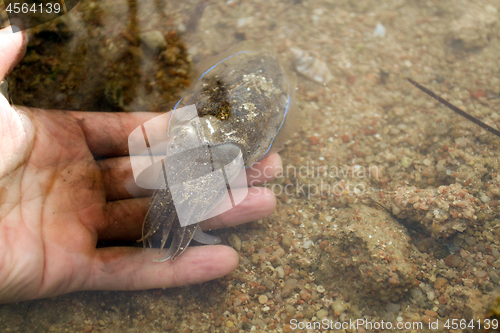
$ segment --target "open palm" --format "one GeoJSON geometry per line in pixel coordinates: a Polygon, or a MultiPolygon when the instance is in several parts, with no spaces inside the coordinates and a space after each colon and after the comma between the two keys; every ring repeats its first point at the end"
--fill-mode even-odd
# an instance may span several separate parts
{"type": "MultiPolygon", "coordinates": [[[[0,303],[52,296],[73,291],[110,289],[121,290],[164,288],[205,281],[225,275],[236,267],[238,258],[233,249],[223,246],[207,246],[190,248],[176,262],[156,263],[151,260],[158,257],[158,250],[127,247],[96,248],[97,240],[132,240],[140,238],[142,221],[149,203],[148,193],[138,188],[133,181],[127,145],[128,135],[135,127],[157,115],[152,113],[98,113],[53,111],[11,107],[5,98],[0,95],[0,303]]],[[[205,229],[234,225],[263,217],[271,213],[275,206],[275,197],[266,189],[249,189],[249,196],[234,209],[204,224],[205,229]]],[[[20,34],[0,35],[0,82],[22,56],[23,42],[20,34]]],[[[281,164],[279,156],[273,155],[258,164],[250,177],[259,182],[268,181],[281,164]]]]}

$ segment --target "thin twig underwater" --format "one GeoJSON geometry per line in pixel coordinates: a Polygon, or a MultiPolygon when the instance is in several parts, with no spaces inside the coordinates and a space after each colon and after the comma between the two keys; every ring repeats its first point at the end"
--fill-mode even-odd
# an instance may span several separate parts
{"type": "Polygon", "coordinates": [[[472,122],[483,128],[497,136],[500,137],[500,131],[488,125],[457,107],[448,101],[444,99],[422,85],[418,83],[410,78],[406,78],[409,82],[422,91],[438,101],[446,106],[458,114],[462,116],[472,122]]]}

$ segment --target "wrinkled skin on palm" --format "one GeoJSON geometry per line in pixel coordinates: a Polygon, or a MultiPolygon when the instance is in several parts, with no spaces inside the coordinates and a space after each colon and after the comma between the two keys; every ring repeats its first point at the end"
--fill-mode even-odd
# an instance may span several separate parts
{"type": "MultiPolygon", "coordinates": [[[[186,130],[199,138],[209,149],[209,156],[202,156],[178,163],[170,163],[165,167],[173,174],[182,165],[182,177],[193,179],[200,175],[199,163],[211,164],[211,169],[216,170],[231,162],[241,149],[245,168],[281,149],[288,133],[293,130],[297,123],[290,119],[296,112],[294,97],[295,85],[295,77],[284,70],[277,58],[272,52],[239,46],[201,65],[202,74],[188,94],[178,102],[173,112],[168,129],[170,156],[175,156],[176,148],[183,145],[186,139],[186,130]],[[175,111],[179,108],[193,104],[197,107],[198,119],[196,123],[175,111]],[[211,156],[218,155],[218,162],[214,163],[211,156]]],[[[187,248],[193,238],[202,244],[215,244],[220,242],[219,238],[203,233],[197,223],[184,227],[180,225],[179,220],[170,190],[168,186],[154,192],[143,226],[143,240],[146,245],[152,246],[153,240],[159,239],[161,250],[165,245],[169,234],[173,232],[173,241],[167,253],[156,261],[174,260],[187,248]]],[[[220,200],[220,194],[212,195],[195,200],[190,199],[189,193],[197,188],[186,190],[182,198],[192,212],[204,211],[209,207],[214,207],[214,200],[220,200]]],[[[167,149],[167,160],[171,159],[167,149]]],[[[167,184],[172,184],[170,177],[167,184]]]]}

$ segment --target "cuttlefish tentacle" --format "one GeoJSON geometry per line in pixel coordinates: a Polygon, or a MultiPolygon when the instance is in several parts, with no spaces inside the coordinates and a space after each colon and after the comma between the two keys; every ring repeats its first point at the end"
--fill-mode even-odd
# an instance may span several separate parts
{"type": "MultiPolygon", "coordinates": [[[[173,213],[171,205],[172,201],[170,190],[166,189],[161,189],[155,191],[152,197],[152,201],[149,208],[144,221],[142,231],[142,238],[137,241],[144,241],[144,246],[148,246],[151,247],[151,238],[160,228],[161,225],[163,230],[163,235],[168,235],[175,219],[175,206],[173,213]]],[[[162,249],[164,245],[163,238],[162,240],[162,249]]]]}
{"type": "Polygon", "coordinates": [[[156,262],[162,262],[170,259],[174,260],[183,253],[190,243],[192,239],[204,244],[217,244],[221,242],[220,238],[215,236],[210,235],[203,232],[198,224],[189,225],[185,227],[181,227],[173,202],[171,194],[169,189],[161,189],[155,191],[152,198],[152,202],[145,218],[142,231],[143,237],[139,240],[144,242],[144,246],[152,246],[152,237],[162,226],[162,236],[161,240],[160,251],[164,248],[170,232],[173,232],[173,240],[166,254],[161,258],[153,260],[156,262]]]}

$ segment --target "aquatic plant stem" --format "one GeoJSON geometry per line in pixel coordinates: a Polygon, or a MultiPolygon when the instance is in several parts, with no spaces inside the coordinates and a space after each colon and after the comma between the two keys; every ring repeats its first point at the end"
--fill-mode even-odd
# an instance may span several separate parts
{"type": "Polygon", "coordinates": [[[500,131],[488,125],[476,118],[457,107],[441,97],[437,95],[433,92],[410,78],[407,78],[408,81],[419,89],[438,101],[446,106],[455,112],[488,131],[500,137],[500,131]]]}

